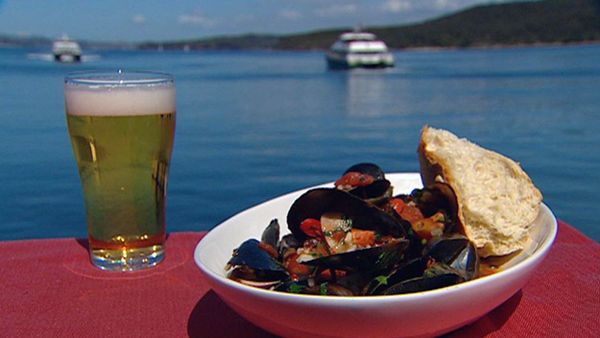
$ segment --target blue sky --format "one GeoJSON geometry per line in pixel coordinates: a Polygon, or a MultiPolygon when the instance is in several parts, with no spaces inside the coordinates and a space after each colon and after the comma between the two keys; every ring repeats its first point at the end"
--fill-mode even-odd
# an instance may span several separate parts
{"type": "Polygon", "coordinates": [[[183,39],[209,36],[248,33],[271,33],[278,34],[309,31],[317,29],[339,27],[352,27],[356,25],[382,25],[411,23],[438,16],[478,4],[508,1],[494,0],[216,0],[195,1],[191,0],[160,1],[156,0],[87,0],[0,0],[0,33],[19,35],[39,35],[55,37],[65,33],[74,38],[104,41],[133,41],[183,39]]]}

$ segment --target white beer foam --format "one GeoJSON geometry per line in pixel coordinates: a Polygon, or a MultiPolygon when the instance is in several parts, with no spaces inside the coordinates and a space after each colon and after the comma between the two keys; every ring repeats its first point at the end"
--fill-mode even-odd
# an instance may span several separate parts
{"type": "Polygon", "coordinates": [[[90,116],[118,116],[151,115],[175,112],[175,86],[122,87],[96,88],[83,87],[75,85],[65,85],[65,101],[67,114],[73,115],[90,116]]]}

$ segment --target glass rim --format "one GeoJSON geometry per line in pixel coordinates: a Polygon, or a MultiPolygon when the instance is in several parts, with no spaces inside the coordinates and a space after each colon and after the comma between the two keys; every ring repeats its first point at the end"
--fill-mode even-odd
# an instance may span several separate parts
{"type": "Polygon", "coordinates": [[[172,74],[157,71],[135,70],[128,71],[120,69],[114,71],[96,71],[98,70],[72,72],[66,75],[64,81],[65,85],[73,86],[104,87],[120,87],[141,86],[170,85],[174,85],[174,78],[172,74]]]}

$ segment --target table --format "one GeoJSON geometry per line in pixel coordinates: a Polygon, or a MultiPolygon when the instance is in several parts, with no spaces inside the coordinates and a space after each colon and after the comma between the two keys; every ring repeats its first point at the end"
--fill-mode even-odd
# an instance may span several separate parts
{"type": "MultiPolygon", "coordinates": [[[[166,244],[167,256],[164,262],[155,268],[141,272],[125,273],[104,272],[92,267],[88,260],[86,240],[70,238],[0,242],[0,336],[13,337],[234,337],[270,337],[271,335],[250,323],[235,313],[210,289],[193,260],[193,249],[206,233],[185,232],[169,234],[166,244]]],[[[558,236],[549,254],[535,275],[520,292],[476,322],[451,333],[449,337],[517,337],[550,336],[597,337],[600,332],[600,245],[564,222],[559,222],[558,236]]]]}

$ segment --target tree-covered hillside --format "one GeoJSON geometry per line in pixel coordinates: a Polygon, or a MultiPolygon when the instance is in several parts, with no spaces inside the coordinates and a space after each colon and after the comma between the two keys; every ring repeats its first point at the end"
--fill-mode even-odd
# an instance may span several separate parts
{"type": "MultiPolygon", "coordinates": [[[[411,25],[380,27],[368,27],[364,29],[375,33],[393,48],[426,47],[458,47],[550,43],[568,43],[592,41],[600,41],[600,0],[544,0],[484,5],[471,8],[442,17],[411,25]]],[[[224,37],[172,42],[152,42],[141,44],[140,48],[156,48],[160,45],[166,49],[179,49],[186,45],[192,49],[291,49],[300,50],[328,48],[341,32],[349,28],[336,29],[289,35],[249,35],[230,37],[224,37]]]]}

